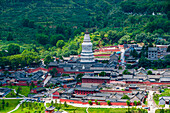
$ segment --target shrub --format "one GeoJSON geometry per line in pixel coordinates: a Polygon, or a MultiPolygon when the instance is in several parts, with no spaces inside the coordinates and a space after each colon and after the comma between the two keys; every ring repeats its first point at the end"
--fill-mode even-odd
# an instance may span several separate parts
{"type": "Polygon", "coordinates": [[[130,98],[126,95],[125,94],[122,98],[122,99],[126,99],[130,100],[130,98]]]}
{"type": "Polygon", "coordinates": [[[88,101],[89,105],[92,105],[92,101],[90,100],[88,101]]]}
{"type": "Polygon", "coordinates": [[[109,106],[111,104],[110,100],[108,100],[107,103],[109,106]]]}
{"type": "Polygon", "coordinates": [[[97,104],[97,99],[95,99],[95,103],[97,104]]]}
{"type": "Polygon", "coordinates": [[[100,105],[100,102],[98,102],[98,105],[100,105]]]}

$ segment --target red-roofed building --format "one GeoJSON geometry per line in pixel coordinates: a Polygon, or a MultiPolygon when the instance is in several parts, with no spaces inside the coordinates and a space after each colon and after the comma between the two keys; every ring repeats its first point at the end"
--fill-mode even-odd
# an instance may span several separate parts
{"type": "Polygon", "coordinates": [[[124,45],[118,45],[119,49],[124,49],[124,45]]]}
{"type": "Polygon", "coordinates": [[[39,67],[35,69],[28,69],[28,73],[35,73],[39,71],[41,71],[45,73],[49,72],[48,71],[48,69],[43,68],[39,67]]]}

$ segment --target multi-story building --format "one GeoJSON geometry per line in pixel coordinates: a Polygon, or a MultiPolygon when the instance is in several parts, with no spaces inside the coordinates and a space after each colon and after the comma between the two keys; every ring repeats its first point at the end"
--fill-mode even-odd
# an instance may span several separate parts
{"type": "Polygon", "coordinates": [[[158,48],[156,47],[149,47],[148,50],[148,59],[151,60],[158,60],[158,48]]]}

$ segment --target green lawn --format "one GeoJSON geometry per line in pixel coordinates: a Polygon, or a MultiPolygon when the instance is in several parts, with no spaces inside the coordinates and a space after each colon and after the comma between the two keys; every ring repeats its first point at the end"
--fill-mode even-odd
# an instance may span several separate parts
{"type": "Polygon", "coordinates": [[[158,106],[159,102],[159,97],[164,96],[170,96],[170,89],[164,89],[164,93],[163,91],[159,96],[159,94],[155,94],[153,98],[153,99],[158,106]]]}
{"type": "Polygon", "coordinates": [[[12,99],[8,100],[10,99],[7,100],[6,98],[5,102],[5,106],[3,110],[2,107],[2,100],[0,100],[0,113],[6,113],[14,109],[15,109],[15,107],[19,104],[21,100],[19,99],[12,99]],[[7,108],[6,104],[8,102],[9,103],[7,108]]]}
{"type": "MultiPolygon", "coordinates": [[[[66,108],[63,103],[62,105],[61,103],[61,109],[58,111],[63,111],[63,110],[68,112],[69,113],[86,113],[86,108],[84,107],[76,107],[69,105],[68,104],[66,108]]],[[[60,106],[59,102],[58,104],[54,104],[53,106],[55,107],[60,106]]],[[[46,106],[48,107],[52,104],[47,103],[46,106]]],[[[54,110],[57,111],[57,109],[54,110]]]]}
{"type": "Polygon", "coordinates": [[[170,110],[168,109],[158,109],[154,112],[157,113],[170,113],[170,110]]]}
{"type": "MultiPolygon", "coordinates": [[[[88,112],[91,113],[124,113],[128,112],[128,108],[88,108],[88,112]]],[[[61,110],[59,111],[63,111],[62,110],[69,112],[67,113],[86,113],[86,107],[75,107],[70,105],[66,105],[69,107],[65,107],[64,104],[61,104],[61,110]]],[[[138,113],[140,113],[140,111],[143,113],[147,113],[147,110],[141,109],[129,108],[130,111],[134,110],[133,111],[133,112],[138,113]]],[[[47,105],[48,107],[52,104],[47,103],[46,107],[47,105]]],[[[54,106],[56,106],[55,103],[54,106]]]]}
{"type": "MultiPolygon", "coordinates": [[[[88,111],[90,113],[124,113],[128,112],[128,108],[89,108],[88,111]]],[[[148,113],[147,112],[147,110],[141,109],[135,109],[134,107],[132,111],[132,108],[129,108],[129,111],[131,111],[135,113],[139,113],[143,111],[143,113],[148,113]],[[144,112],[144,111],[145,111],[146,112],[144,112]]]]}
{"type": "Polygon", "coordinates": [[[16,93],[15,94],[13,90],[10,91],[12,92],[9,92],[5,97],[7,98],[18,97],[22,97],[19,95],[17,96],[16,93]]]}
{"type": "Polygon", "coordinates": [[[164,92],[162,92],[161,96],[170,96],[170,89],[164,89],[164,92]]]}
{"type": "Polygon", "coordinates": [[[24,103],[20,106],[18,110],[14,111],[13,113],[44,113],[45,110],[44,103],[40,103],[34,102],[35,103],[30,102],[26,102],[24,103]]]}
{"type": "MultiPolygon", "coordinates": [[[[13,87],[9,86],[3,86],[11,89],[15,89],[17,91],[18,88],[20,87],[21,88],[19,94],[21,94],[25,96],[29,96],[28,95],[30,92],[30,86],[11,86],[13,87]]],[[[15,93],[13,91],[11,92],[6,96],[9,97],[13,94],[15,93]],[[12,93],[12,94],[11,95],[11,93],[12,93]]],[[[12,97],[17,97],[15,95],[12,97]]]]}

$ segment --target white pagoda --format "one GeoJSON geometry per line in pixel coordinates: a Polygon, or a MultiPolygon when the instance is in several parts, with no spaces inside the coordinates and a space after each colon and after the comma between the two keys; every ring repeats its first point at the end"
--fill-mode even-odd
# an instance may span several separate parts
{"type": "Polygon", "coordinates": [[[81,59],[80,62],[83,63],[94,63],[95,62],[93,53],[92,48],[93,45],[92,45],[89,32],[86,32],[84,38],[82,45],[82,50],[80,58],[81,59]]]}

